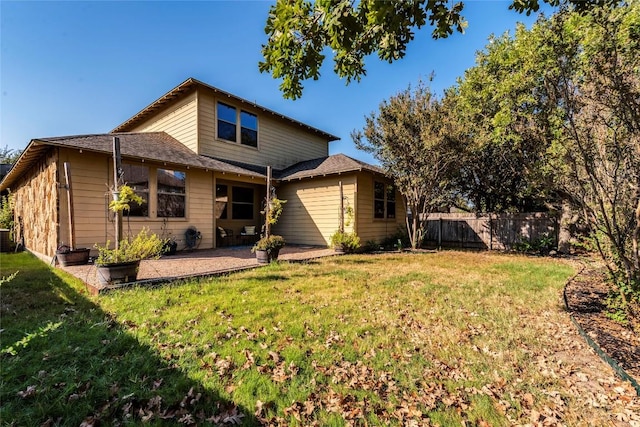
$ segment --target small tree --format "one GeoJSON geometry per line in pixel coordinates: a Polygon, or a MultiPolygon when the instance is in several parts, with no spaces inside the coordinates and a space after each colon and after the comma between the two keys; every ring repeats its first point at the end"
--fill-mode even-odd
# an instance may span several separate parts
{"type": "Polygon", "coordinates": [[[377,115],[373,113],[367,118],[365,128],[361,131],[352,131],[352,137],[357,147],[374,155],[394,181],[404,200],[407,210],[406,224],[412,248],[416,249],[423,239],[428,215],[436,208],[446,204],[450,198],[450,179],[455,169],[457,159],[454,140],[450,137],[452,133],[449,127],[450,122],[444,108],[427,86],[422,81],[412,92],[411,87],[381,103],[377,115]]]}

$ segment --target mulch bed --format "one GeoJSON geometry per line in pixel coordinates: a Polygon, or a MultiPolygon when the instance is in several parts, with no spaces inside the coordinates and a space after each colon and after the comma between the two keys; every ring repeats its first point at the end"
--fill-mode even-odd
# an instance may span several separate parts
{"type": "Polygon", "coordinates": [[[606,272],[604,268],[592,265],[585,265],[584,269],[567,284],[565,292],[568,307],[574,318],[595,343],[635,380],[640,382],[640,319],[635,319],[625,325],[608,317],[605,301],[608,294],[612,291],[611,286],[606,280],[606,272]]]}

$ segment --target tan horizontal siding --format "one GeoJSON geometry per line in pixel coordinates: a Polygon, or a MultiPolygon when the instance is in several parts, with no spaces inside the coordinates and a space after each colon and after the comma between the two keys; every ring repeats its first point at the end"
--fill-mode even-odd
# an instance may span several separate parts
{"type": "MultiPolygon", "coordinates": [[[[110,156],[92,153],[80,153],[74,150],[61,150],[61,162],[67,161],[70,165],[73,189],[76,236],[76,247],[92,247],[92,254],[97,254],[93,246],[97,243],[103,246],[108,239],[113,243],[115,239],[115,225],[109,218],[108,203],[110,199],[107,186],[112,183],[112,161],[110,156]]],[[[184,231],[193,224],[203,235],[199,248],[213,248],[213,173],[199,170],[183,170],[187,177],[186,218],[169,218],[167,222],[165,237],[171,236],[179,243],[179,250],[185,247],[184,231]]],[[[150,191],[149,210],[150,216],[146,218],[123,218],[123,237],[134,236],[144,227],[157,234],[162,236],[164,219],[156,217],[156,170],[165,167],[151,162],[145,164],[149,169],[150,191]]],[[[60,202],[61,225],[60,229],[61,241],[68,244],[67,208],[66,191],[61,191],[60,202]]],[[[129,163],[124,158],[123,163],[129,163]]],[[[64,174],[60,177],[64,181],[64,174]]]]}
{"type": "MultiPolygon", "coordinates": [[[[246,108],[240,108],[258,116],[258,148],[244,146],[240,144],[216,139],[216,132],[217,123],[216,114],[216,104],[218,99],[209,93],[201,93],[199,100],[199,116],[200,154],[236,161],[261,165],[270,165],[276,168],[281,169],[301,161],[328,156],[328,142],[312,133],[278,120],[269,115],[264,115],[258,110],[253,110],[246,108]]],[[[228,99],[220,99],[220,101],[233,105],[228,99]]]]}
{"type": "Polygon", "coordinates": [[[339,208],[340,204],[339,187],[339,181],[343,181],[343,192],[353,205],[355,198],[355,176],[346,176],[322,178],[289,183],[278,188],[278,197],[287,201],[284,207],[282,216],[278,224],[273,228],[274,233],[281,234],[287,242],[294,244],[301,244],[325,246],[329,244],[330,236],[339,228],[339,208]]]}
{"type": "Polygon", "coordinates": [[[373,185],[374,181],[380,181],[388,184],[392,182],[379,176],[366,173],[361,173],[358,178],[358,186],[357,232],[363,244],[370,241],[380,242],[386,238],[394,236],[397,232],[400,226],[403,230],[405,226],[405,210],[400,193],[396,191],[396,219],[374,219],[374,213],[373,209],[374,201],[374,192],[373,185]]]}
{"type": "Polygon", "coordinates": [[[213,220],[213,182],[212,173],[198,170],[189,170],[187,173],[187,188],[188,192],[187,203],[187,223],[181,233],[180,238],[184,239],[184,232],[190,224],[194,226],[202,233],[202,238],[199,248],[214,248],[213,220]]]}
{"type": "Polygon", "coordinates": [[[156,132],[163,131],[175,138],[194,152],[198,151],[197,143],[198,139],[197,129],[198,107],[196,92],[194,92],[174,104],[167,107],[135,127],[132,131],[137,132],[156,132]]]}
{"type": "MultiPolygon", "coordinates": [[[[108,186],[112,180],[109,169],[110,156],[86,152],[82,153],[76,150],[60,149],[60,181],[64,183],[64,176],[63,163],[68,161],[70,172],[73,192],[75,233],[76,247],[83,247],[92,248],[97,243],[102,244],[105,239],[105,222],[108,218],[105,203],[105,195],[109,190],[108,186]]],[[[68,245],[70,241],[68,229],[67,199],[68,193],[63,188],[60,192],[60,241],[68,245]]]]}

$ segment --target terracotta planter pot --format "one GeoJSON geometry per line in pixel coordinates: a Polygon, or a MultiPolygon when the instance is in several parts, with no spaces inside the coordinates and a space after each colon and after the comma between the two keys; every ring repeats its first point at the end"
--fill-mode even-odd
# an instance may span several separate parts
{"type": "Polygon", "coordinates": [[[86,248],[80,248],[73,250],[68,250],[60,251],[56,252],[57,259],[59,260],[62,266],[66,266],[81,265],[87,264],[89,257],[90,249],[86,248]]]}
{"type": "Polygon", "coordinates": [[[100,284],[105,286],[110,285],[133,282],[137,280],[137,274],[139,267],[140,261],[131,261],[133,262],[120,263],[97,266],[97,277],[100,284]]]}

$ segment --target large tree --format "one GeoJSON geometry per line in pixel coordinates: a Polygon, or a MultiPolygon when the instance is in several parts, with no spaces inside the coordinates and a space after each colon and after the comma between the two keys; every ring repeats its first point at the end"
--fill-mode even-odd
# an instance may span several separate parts
{"type": "Polygon", "coordinates": [[[554,140],[549,152],[550,168],[554,173],[556,184],[582,212],[593,233],[595,244],[620,288],[622,299],[635,296],[640,302],[640,25],[640,3],[632,2],[622,7],[595,9],[584,17],[566,13],[560,14],[547,24],[547,43],[554,53],[555,64],[546,72],[544,82],[551,96],[550,100],[561,113],[561,119],[555,123],[554,140]]]}
{"type": "Polygon", "coordinates": [[[507,34],[491,38],[486,48],[477,54],[475,66],[467,70],[455,86],[446,91],[446,98],[453,107],[455,115],[464,129],[462,136],[465,149],[461,154],[465,156],[456,179],[456,187],[462,200],[467,200],[470,209],[476,212],[494,212],[511,211],[530,212],[543,207],[549,195],[545,185],[542,165],[546,149],[550,142],[549,117],[555,111],[546,101],[541,83],[546,68],[544,54],[540,54],[533,46],[543,43],[539,32],[528,31],[523,25],[518,25],[514,37],[507,34]]]}
{"type": "Polygon", "coordinates": [[[448,202],[450,194],[450,176],[455,169],[458,157],[454,139],[449,137],[453,132],[450,127],[452,123],[447,116],[446,111],[427,85],[420,81],[415,89],[408,88],[380,104],[378,113],[372,113],[368,116],[363,130],[352,132],[352,137],[357,147],[373,154],[394,181],[403,198],[407,212],[406,225],[412,248],[417,248],[422,242],[429,213],[448,202]]]}
{"type": "Polygon", "coordinates": [[[570,204],[582,214],[582,218],[590,229],[596,246],[620,287],[622,298],[640,295],[640,256],[638,250],[640,234],[640,2],[595,8],[581,15],[567,8],[549,19],[540,19],[530,31],[520,27],[513,38],[506,36],[492,40],[486,50],[478,56],[478,62],[447,95],[454,103],[457,118],[467,125],[464,137],[467,158],[457,184],[459,191],[471,200],[506,200],[503,196],[533,195],[555,203],[562,201],[570,204]],[[510,182],[518,184],[510,190],[510,182]]]}
{"type": "MultiPolygon", "coordinates": [[[[381,60],[392,62],[404,57],[408,43],[413,39],[417,30],[429,23],[433,27],[432,36],[436,38],[444,38],[456,31],[463,32],[467,22],[462,15],[463,2],[454,3],[449,0],[403,0],[389,1],[367,0],[356,1],[350,0],[277,0],[270,10],[265,29],[269,41],[261,48],[264,59],[259,65],[260,71],[271,73],[274,78],[282,79],[280,88],[286,98],[296,99],[302,95],[303,81],[309,79],[318,80],[327,49],[334,53],[334,72],[348,82],[359,79],[367,73],[363,62],[366,56],[376,53],[381,60]]],[[[571,4],[579,10],[588,10],[595,5],[618,2],[615,0],[513,0],[509,8],[529,14],[538,10],[542,1],[552,5],[571,4]]]]}

